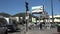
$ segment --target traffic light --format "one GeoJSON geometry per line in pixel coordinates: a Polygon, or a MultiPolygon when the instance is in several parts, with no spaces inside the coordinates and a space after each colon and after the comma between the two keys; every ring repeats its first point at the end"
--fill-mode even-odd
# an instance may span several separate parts
{"type": "Polygon", "coordinates": [[[26,6],[25,4],[26,10],[27,11],[29,11],[28,7],[28,3],[26,2],[25,1],[26,6]]]}
{"type": "Polygon", "coordinates": [[[25,1],[26,5],[28,5],[27,1],[26,3],[25,1]]]}

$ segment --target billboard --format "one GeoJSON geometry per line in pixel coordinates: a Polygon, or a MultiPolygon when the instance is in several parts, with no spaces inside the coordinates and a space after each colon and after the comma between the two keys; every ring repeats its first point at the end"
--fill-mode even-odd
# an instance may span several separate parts
{"type": "Polygon", "coordinates": [[[39,13],[39,14],[43,12],[43,5],[41,6],[36,6],[32,7],[32,13],[39,13]]]}

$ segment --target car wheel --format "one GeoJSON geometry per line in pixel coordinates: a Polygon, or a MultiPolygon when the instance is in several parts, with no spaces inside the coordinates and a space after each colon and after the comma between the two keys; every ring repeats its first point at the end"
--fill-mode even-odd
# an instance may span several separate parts
{"type": "Polygon", "coordinates": [[[8,34],[8,31],[6,29],[5,34],[8,34]]]}

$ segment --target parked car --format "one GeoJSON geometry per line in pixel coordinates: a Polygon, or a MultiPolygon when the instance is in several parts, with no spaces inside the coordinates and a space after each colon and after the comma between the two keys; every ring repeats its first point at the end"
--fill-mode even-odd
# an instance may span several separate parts
{"type": "Polygon", "coordinates": [[[60,32],[60,23],[58,23],[57,26],[57,31],[60,32]]]}
{"type": "Polygon", "coordinates": [[[7,21],[2,17],[0,17],[0,34],[8,34],[7,28],[6,24],[7,26],[7,21]]]}
{"type": "Polygon", "coordinates": [[[5,18],[7,21],[7,27],[8,31],[16,31],[17,30],[17,26],[18,25],[14,24],[13,20],[9,18],[5,18]]]}

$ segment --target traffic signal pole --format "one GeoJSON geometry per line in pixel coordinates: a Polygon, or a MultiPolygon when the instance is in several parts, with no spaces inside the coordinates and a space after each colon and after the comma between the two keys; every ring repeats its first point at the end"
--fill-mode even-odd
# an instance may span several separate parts
{"type": "Polygon", "coordinates": [[[25,2],[26,6],[25,4],[26,10],[26,33],[28,31],[28,27],[29,19],[29,13],[28,4],[29,3],[25,2]]]}

